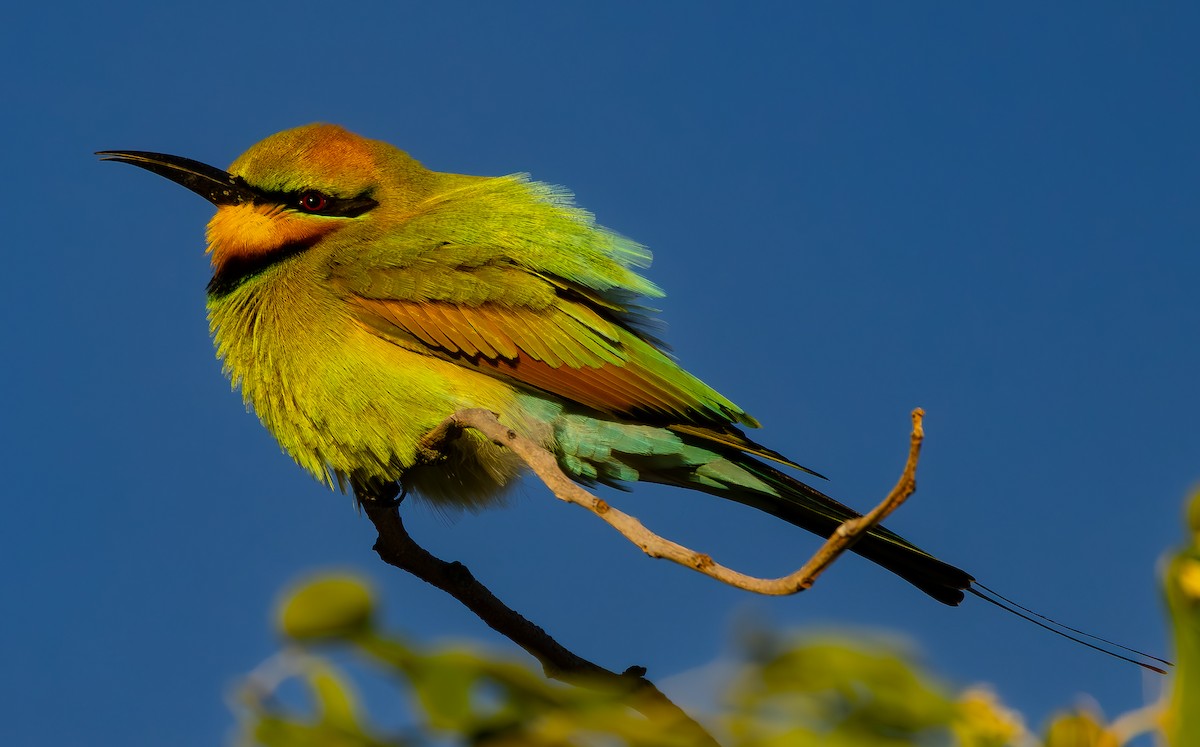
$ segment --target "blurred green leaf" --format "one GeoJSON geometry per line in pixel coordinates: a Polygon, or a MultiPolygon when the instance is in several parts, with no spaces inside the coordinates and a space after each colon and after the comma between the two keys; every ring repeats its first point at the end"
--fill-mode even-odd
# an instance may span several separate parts
{"type": "Polygon", "coordinates": [[[321,745],[332,747],[402,747],[410,743],[404,740],[381,740],[373,736],[359,723],[355,696],[348,682],[323,661],[306,659],[304,665],[305,672],[300,678],[310,691],[315,705],[315,716],[291,715],[277,705],[262,700],[252,701],[254,714],[243,734],[242,743],[266,747],[305,747],[321,745]]]}
{"type": "Polygon", "coordinates": [[[346,574],[317,576],[290,592],[281,605],[278,615],[278,626],[283,635],[301,641],[345,638],[371,630],[374,611],[374,600],[369,586],[359,578],[346,574]]]}
{"type": "Polygon", "coordinates": [[[320,722],[334,727],[355,730],[360,729],[357,702],[350,685],[333,669],[320,660],[313,660],[309,667],[307,680],[315,698],[317,715],[320,722]]]}
{"type": "Polygon", "coordinates": [[[760,634],[752,643],[747,664],[729,693],[731,732],[746,744],[807,744],[818,735],[822,745],[855,744],[865,747],[917,744],[938,732],[946,732],[957,713],[957,704],[945,688],[914,668],[906,659],[887,647],[837,638],[811,639],[768,638],[760,634]]]}
{"type": "Polygon", "coordinates": [[[994,692],[986,687],[976,686],[967,689],[957,699],[957,713],[950,727],[962,747],[1001,747],[1030,743],[1033,739],[1027,732],[1020,714],[1005,707],[994,692]]]}
{"type": "MultiPolygon", "coordinates": [[[[279,630],[293,646],[248,677],[236,701],[246,710],[240,737],[245,744],[267,747],[692,747],[689,740],[669,718],[648,718],[630,701],[637,693],[569,686],[549,680],[526,665],[464,647],[426,648],[375,627],[373,595],[368,585],[352,575],[323,575],[300,585],[284,598],[277,614],[279,630]],[[414,722],[404,733],[382,737],[372,728],[345,670],[315,650],[342,651],[382,671],[395,684],[414,722]],[[297,679],[311,695],[312,715],[284,706],[273,694],[284,679],[297,679]]],[[[848,637],[800,637],[761,630],[743,637],[738,667],[715,687],[723,710],[711,718],[710,728],[727,747],[1120,747],[1126,740],[1160,728],[1172,747],[1200,747],[1200,495],[1197,491],[1187,511],[1190,544],[1170,557],[1163,579],[1179,657],[1168,706],[1150,706],[1107,723],[1095,712],[1080,708],[1059,712],[1047,726],[1042,740],[1029,733],[1020,715],[1007,708],[986,685],[956,690],[930,675],[894,646],[848,637]]]]}
{"type": "Polygon", "coordinates": [[[1047,729],[1044,743],[1045,747],[1118,747],[1117,738],[1108,730],[1099,716],[1087,710],[1075,710],[1062,713],[1053,719],[1047,729]]]}
{"type": "Polygon", "coordinates": [[[471,695],[481,675],[478,658],[462,651],[449,651],[424,658],[419,666],[409,670],[410,681],[434,728],[451,729],[460,724],[465,725],[480,720],[471,695]]]}
{"type": "Polygon", "coordinates": [[[1169,744],[1173,747],[1194,747],[1200,744],[1200,490],[1190,500],[1187,512],[1190,544],[1175,553],[1168,563],[1163,579],[1168,610],[1171,618],[1177,660],[1167,711],[1163,716],[1164,728],[1169,744]]]}

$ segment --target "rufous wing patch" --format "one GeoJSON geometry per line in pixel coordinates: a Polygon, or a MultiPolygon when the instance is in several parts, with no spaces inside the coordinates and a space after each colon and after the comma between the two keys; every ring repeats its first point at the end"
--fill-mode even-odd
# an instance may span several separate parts
{"type": "Polygon", "coordinates": [[[440,301],[414,301],[352,297],[364,321],[373,329],[388,332],[389,327],[459,364],[534,387],[598,411],[619,416],[660,419],[663,424],[679,422],[727,426],[735,417],[722,402],[707,401],[703,394],[711,391],[631,332],[611,322],[586,307],[573,306],[569,311],[557,305],[535,310],[509,307],[495,301],[472,306],[440,301]]]}

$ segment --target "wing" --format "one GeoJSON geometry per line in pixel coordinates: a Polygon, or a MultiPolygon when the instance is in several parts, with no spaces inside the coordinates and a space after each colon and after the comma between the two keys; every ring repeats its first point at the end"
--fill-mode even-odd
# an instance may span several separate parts
{"type": "Polygon", "coordinates": [[[668,427],[715,445],[742,450],[796,467],[800,466],[746,438],[734,424],[758,427],[758,423],[733,403],[677,365],[646,332],[644,310],[632,303],[639,296],[660,292],[628,267],[635,261],[649,259],[644,248],[593,225],[589,215],[569,205],[566,197],[543,186],[507,178],[484,181],[433,200],[382,239],[331,265],[330,279],[365,326],[393,343],[581,405],[609,417],[668,427]],[[489,186],[509,190],[518,186],[525,199],[497,201],[489,186]]]}
{"type": "Polygon", "coordinates": [[[454,361],[458,364],[552,394],[610,416],[659,424],[686,423],[721,426],[737,422],[756,425],[741,409],[684,370],[619,320],[620,310],[588,302],[583,296],[559,290],[564,281],[541,278],[514,267],[490,267],[454,272],[459,289],[482,284],[491,297],[411,299],[352,294],[346,296],[360,319],[378,334],[408,348],[454,361]]]}

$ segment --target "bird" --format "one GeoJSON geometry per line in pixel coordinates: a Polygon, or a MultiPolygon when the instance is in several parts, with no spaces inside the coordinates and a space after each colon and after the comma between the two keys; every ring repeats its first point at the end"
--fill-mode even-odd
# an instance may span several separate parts
{"type": "MultiPolygon", "coordinates": [[[[654,312],[645,305],[664,293],[642,273],[652,258],[646,247],[602,226],[563,189],[520,175],[485,177],[432,171],[397,147],[330,124],[317,123],[277,132],[249,148],[226,171],[185,157],[135,150],[99,151],[100,158],[138,166],[184,186],[217,207],[205,234],[213,273],[207,287],[207,312],[216,352],[233,384],[288,456],[332,489],[352,490],[360,502],[414,495],[440,506],[482,508],[501,499],[523,472],[523,463],[508,450],[472,430],[430,445],[429,435],[458,410],[481,408],[553,453],[564,473],[585,486],[655,483],[691,489],[752,507],[824,537],[861,514],[788,472],[822,476],[745,435],[759,421],[679,365],[656,334],[654,312]]],[[[1043,626],[1050,621],[990,591],[967,572],[936,557],[883,526],[875,526],[851,548],[944,605],[958,605],[969,592],[1043,626]]]]}

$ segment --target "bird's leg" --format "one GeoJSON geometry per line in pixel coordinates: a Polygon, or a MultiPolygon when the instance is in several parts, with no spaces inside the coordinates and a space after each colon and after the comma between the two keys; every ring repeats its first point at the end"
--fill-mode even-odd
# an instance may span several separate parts
{"type": "Polygon", "coordinates": [[[448,418],[440,423],[421,438],[417,445],[417,464],[431,464],[446,459],[449,444],[456,440],[461,436],[463,429],[453,418],[448,418]]]}
{"type": "MultiPolygon", "coordinates": [[[[350,482],[359,505],[364,508],[370,507],[387,509],[398,507],[410,491],[402,475],[397,482],[385,482],[375,479],[368,479],[351,477],[350,482]]],[[[408,469],[437,463],[447,460],[450,445],[461,436],[463,429],[453,418],[449,418],[425,434],[418,443],[414,463],[408,469]]]]}

